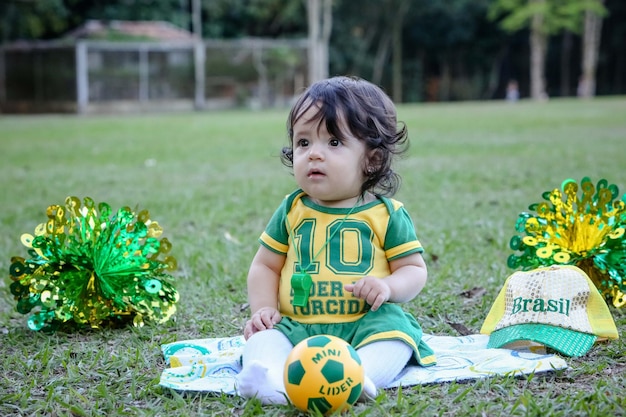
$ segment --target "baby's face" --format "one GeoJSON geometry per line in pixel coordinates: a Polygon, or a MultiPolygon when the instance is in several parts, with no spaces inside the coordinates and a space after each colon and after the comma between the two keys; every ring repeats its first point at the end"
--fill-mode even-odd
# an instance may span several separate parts
{"type": "MultiPolygon", "coordinates": [[[[328,132],[325,124],[314,117],[318,111],[317,106],[313,106],[296,121],[293,127],[293,167],[295,179],[299,186],[318,204],[331,207],[353,207],[361,193],[361,187],[365,179],[364,174],[364,169],[366,149],[364,142],[348,133],[343,139],[335,137],[328,132]]],[[[342,132],[350,132],[346,127],[342,132]]]]}

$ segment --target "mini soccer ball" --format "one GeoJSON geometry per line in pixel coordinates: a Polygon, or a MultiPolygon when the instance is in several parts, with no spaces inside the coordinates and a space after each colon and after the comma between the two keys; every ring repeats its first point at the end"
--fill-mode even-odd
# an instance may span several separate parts
{"type": "Polygon", "coordinates": [[[303,411],[309,410],[313,411],[317,410],[323,414],[327,414],[347,408],[356,402],[360,396],[363,388],[364,374],[360,359],[354,348],[346,342],[338,337],[327,335],[318,335],[303,340],[294,347],[287,359],[284,371],[284,380],[286,392],[293,405],[303,411]]]}

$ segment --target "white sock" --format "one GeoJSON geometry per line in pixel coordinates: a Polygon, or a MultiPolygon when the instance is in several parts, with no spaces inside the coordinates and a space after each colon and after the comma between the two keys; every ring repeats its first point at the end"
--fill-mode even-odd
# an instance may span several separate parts
{"type": "Polygon", "coordinates": [[[284,368],[286,360],[293,347],[290,341],[278,330],[272,329],[258,332],[248,339],[245,345],[242,360],[243,369],[237,376],[237,388],[239,395],[245,398],[257,398],[264,404],[287,404],[283,376],[284,368]]]}
{"type": "Polygon", "coordinates": [[[371,343],[362,347],[357,350],[363,366],[365,375],[364,394],[371,398],[376,398],[376,389],[382,389],[387,387],[400,373],[405,367],[413,354],[413,350],[410,346],[399,340],[386,340],[371,343]],[[367,392],[373,388],[368,385],[368,380],[374,387],[374,392],[367,392]]]}
{"type": "Polygon", "coordinates": [[[377,389],[375,385],[369,377],[366,374],[364,377],[363,389],[360,396],[358,400],[360,402],[366,402],[375,399],[377,395],[377,389]]]}

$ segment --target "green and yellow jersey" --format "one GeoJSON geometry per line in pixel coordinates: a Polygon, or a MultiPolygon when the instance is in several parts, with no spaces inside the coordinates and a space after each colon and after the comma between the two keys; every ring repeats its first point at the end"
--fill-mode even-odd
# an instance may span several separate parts
{"type": "Polygon", "coordinates": [[[354,322],[363,316],[369,309],[364,300],[359,299],[343,289],[345,284],[352,283],[367,275],[383,278],[390,274],[389,261],[422,251],[422,247],[416,235],[413,222],[401,203],[396,200],[379,196],[375,201],[353,208],[329,208],[315,204],[302,190],[297,190],[286,197],[274,214],[260,238],[260,243],[276,253],[286,255],[286,261],[282,270],[279,287],[279,309],[281,314],[302,323],[339,323],[354,322]],[[313,283],[306,306],[293,306],[292,274],[306,272],[311,276],[313,283]]]}

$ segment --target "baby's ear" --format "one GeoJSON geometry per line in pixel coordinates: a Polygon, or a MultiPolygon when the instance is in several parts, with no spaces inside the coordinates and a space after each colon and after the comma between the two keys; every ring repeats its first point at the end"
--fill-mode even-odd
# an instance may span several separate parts
{"type": "Polygon", "coordinates": [[[377,148],[369,151],[366,171],[370,175],[380,170],[383,163],[383,155],[381,150],[377,148]]]}

